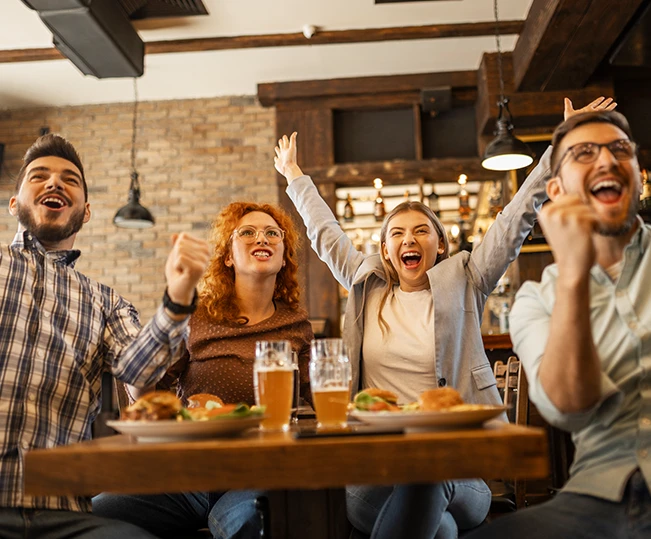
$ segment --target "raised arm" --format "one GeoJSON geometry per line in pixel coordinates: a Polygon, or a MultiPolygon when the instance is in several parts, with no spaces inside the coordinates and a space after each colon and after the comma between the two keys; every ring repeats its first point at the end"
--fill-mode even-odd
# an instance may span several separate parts
{"type": "Polygon", "coordinates": [[[321,197],[316,187],[310,178],[303,173],[297,163],[297,148],[296,141],[297,133],[293,133],[290,137],[284,136],[279,140],[275,150],[274,164],[277,171],[285,177],[288,183],[287,193],[294,204],[307,229],[307,234],[313,249],[321,260],[325,262],[338,282],[348,290],[352,287],[354,277],[357,270],[364,260],[364,255],[356,250],[352,242],[342,229],[332,211],[321,197]]]}
{"type": "MultiPolygon", "coordinates": [[[[477,249],[472,252],[469,262],[469,268],[476,287],[486,294],[491,292],[508,266],[518,255],[524,240],[532,229],[537,213],[548,198],[544,188],[551,175],[550,165],[551,145],[542,156],[539,163],[529,175],[511,201],[497,217],[477,249]]],[[[612,98],[599,97],[584,107],[575,110],[570,99],[564,98],[564,120],[581,113],[615,109],[617,105],[612,98]]]]}

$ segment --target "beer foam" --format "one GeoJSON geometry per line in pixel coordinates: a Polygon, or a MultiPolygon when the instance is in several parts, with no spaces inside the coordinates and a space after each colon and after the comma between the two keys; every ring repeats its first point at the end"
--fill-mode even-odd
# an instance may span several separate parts
{"type": "Polygon", "coordinates": [[[296,369],[291,365],[285,365],[281,366],[266,367],[262,366],[262,367],[258,366],[254,367],[254,371],[259,373],[266,372],[292,372],[296,369]]]}
{"type": "Polygon", "coordinates": [[[336,392],[347,391],[349,391],[349,387],[347,386],[328,386],[326,387],[316,388],[312,390],[315,393],[336,392]]]}

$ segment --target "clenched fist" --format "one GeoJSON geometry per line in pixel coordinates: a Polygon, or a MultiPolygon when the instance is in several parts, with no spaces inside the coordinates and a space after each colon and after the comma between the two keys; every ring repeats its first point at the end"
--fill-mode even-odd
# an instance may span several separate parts
{"type": "Polygon", "coordinates": [[[196,286],[206,269],[210,258],[210,248],[207,242],[194,237],[186,233],[172,235],[172,249],[168,257],[165,268],[165,274],[167,282],[168,295],[173,302],[182,305],[190,305],[193,299],[196,286]]]}

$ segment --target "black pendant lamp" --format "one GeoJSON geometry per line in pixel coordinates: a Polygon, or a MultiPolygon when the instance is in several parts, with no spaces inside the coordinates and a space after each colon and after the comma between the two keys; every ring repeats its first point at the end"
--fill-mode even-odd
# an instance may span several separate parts
{"type": "Polygon", "coordinates": [[[487,169],[502,171],[519,169],[529,166],[533,161],[533,154],[527,145],[513,135],[513,128],[512,117],[508,105],[509,100],[505,97],[502,61],[502,53],[500,43],[498,7],[498,0],[494,0],[494,10],[496,26],[496,41],[498,57],[498,65],[500,88],[500,100],[498,101],[499,113],[494,133],[496,137],[486,148],[482,162],[482,166],[487,169]]]}
{"type": "Polygon", "coordinates": [[[131,153],[131,166],[132,172],[127,204],[118,210],[113,219],[114,226],[124,228],[139,229],[154,227],[155,222],[154,218],[149,210],[140,204],[140,190],[139,177],[135,167],[136,155],[136,143],[138,100],[137,85],[135,77],[134,79],[134,102],[133,125],[131,153]]]}

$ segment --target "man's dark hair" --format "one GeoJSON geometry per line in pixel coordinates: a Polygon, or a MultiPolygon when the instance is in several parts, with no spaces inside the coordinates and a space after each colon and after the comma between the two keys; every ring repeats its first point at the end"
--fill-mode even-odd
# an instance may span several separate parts
{"type": "Polygon", "coordinates": [[[28,166],[34,161],[39,158],[52,156],[64,159],[74,164],[80,171],[86,202],[88,199],[88,191],[83,166],[80,157],[73,145],[67,139],[55,134],[48,134],[38,138],[26,152],[23,158],[23,164],[17,176],[15,187],[15,194],[19,191],[28,166]]]}
{"type": "Polygon", "coordinates": [[[596,112],[589,112],[577,114],[571,117],[559,125],[554,132],[552,140],[551,170],[555,172],[558,165],[558,160],[560,157],[560,145],[565,136],[571,131],[582,125],[593,123],[609,123],[621,129],[627,136],[632,141],[632,133],[628,122],[623,114],[613,111],[598,111],[596,112]]]}

